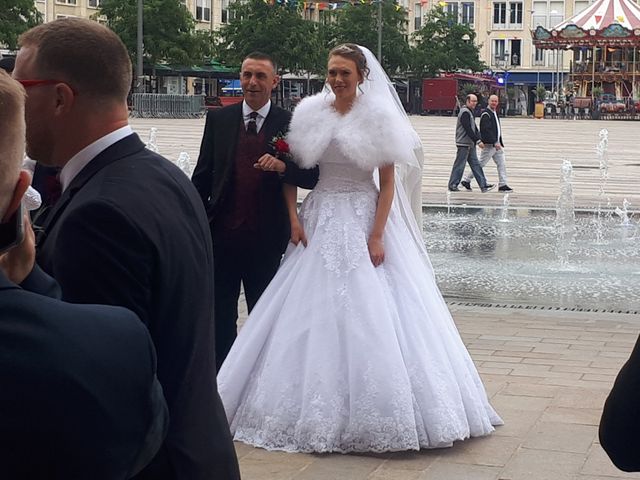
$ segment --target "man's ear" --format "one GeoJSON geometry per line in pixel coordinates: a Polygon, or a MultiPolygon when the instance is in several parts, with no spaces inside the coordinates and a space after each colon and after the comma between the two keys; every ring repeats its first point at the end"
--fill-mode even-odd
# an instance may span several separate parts
{"type": "Polygon", "coordinates": [[[275,75],[273,84],[272,89],[273,90],[277,88],[280,81],[280,77],[279,75],[275,75]]]}
{"type": "Polygon", "coordinates": [[[31,177],[29,173],[25,170],[21,170],[19,174],[18,180],[16,184],[12,198],[10,202],[7,210],[4,217],[0,223],[6,222],[15,213],[19,206],[26,191],[31,183],[31,177]]]}
{"type": "Polygon", "coordinates": [[[61,83],[56,85],[55,93],[56,97],[56,111],[60,113],[69,111],[75,102],[75,94],[72,88],[68,85],[64,83],[61,83]]]}

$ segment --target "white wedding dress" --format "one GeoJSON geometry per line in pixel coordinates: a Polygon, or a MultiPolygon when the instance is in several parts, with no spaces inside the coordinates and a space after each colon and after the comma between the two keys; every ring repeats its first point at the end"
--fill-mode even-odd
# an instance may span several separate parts
{"type": "Polygon", "coordinates": [[[489,434],[502,421],[489,404],[484,387],[437,286],[423,246],[417,243],[401,211],[398,191],[384,231],[385,262],[376,269],[369,258],[367,240],[374,221],[378,192],[373,177],[374,168],[364,168],[349,160],[338,142],[330,140],[326,149],[319,155],[320,181],[304,201],[300,213],[309,246],[290,244],[277,274],[253,310],[218,375],[219,390],[235,440],[270,450],[305,452],[381,452],[449,446],[456,440],[489,434]]]}

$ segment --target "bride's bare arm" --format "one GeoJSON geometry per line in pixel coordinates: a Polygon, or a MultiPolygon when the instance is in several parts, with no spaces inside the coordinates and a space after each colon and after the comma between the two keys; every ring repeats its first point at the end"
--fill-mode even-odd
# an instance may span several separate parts
{"type": "Polygon", "coordinates": [[[380,189],[373,228],[368,241],[368,246],[371,260],[374,266],[379,266],[384,260],[384,253],[383,236],[385,227],[392,204],[394,193],[394,165],[392,164],[379,168],[380,189]]]}
{"type": "Polygon", "coordinates": [[[297,206],[297,187],[283,182],[283,191],[291,227],[291,242],[297,245],[301,241],[306,248],[307,240],[303,229],[298,217],[297,206]]]}

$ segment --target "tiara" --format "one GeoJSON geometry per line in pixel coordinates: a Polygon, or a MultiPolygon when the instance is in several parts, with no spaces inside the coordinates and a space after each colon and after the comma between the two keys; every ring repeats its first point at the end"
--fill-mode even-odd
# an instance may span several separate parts
{"type": "Polygon", "coordinates": [[[333,51],[337,53],[338,52],[356,53],[356,50],[349,46],[345,44],[344,44],[336,47],[335,47],[333,51]]]}

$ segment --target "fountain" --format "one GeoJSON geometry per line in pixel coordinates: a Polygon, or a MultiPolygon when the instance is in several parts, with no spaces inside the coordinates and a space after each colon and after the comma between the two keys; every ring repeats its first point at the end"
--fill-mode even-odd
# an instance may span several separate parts
{"type": "Polygon", "coordinates": [[[151,127],[149,133],[148,142],[147,140],[146,148],[151,151],[155,153],[159,153],[159,150],[157,144],[157,128],[155,127],[151,127]]]}
{"type": "Polygon", "coordinates": [[[615,218],[606,191],[609,165],[607,156],[608,132],[601,130],[597,150],[600,169],[597,209],[575,210],[573,184],[575,180],[572,164],[567,160],[562,161],[560,186],[555,210],[509,207],[509,199],[505,194],[501,207],[452,206],[448,200],[446,205],[424,209],[424,238],[440,288],[448,300],[482,303],[607,311],[640,312],[640,249],[637,242],[638,230],[627,200],[618,210],[615,218]]]}
{"type": "Polygon", "coordinates": [[[180,153],[178,158],[176,162],[176,166],[178,166],[189,178],[191,175],[191,164],[190,157],[188,153],[184,151],[180,153]]]}
{"type": "Polygon", "coordinates": [[[603,236],[604,221],[603,216],[608,215],[603,213],[603,203],[608,209],[610,206],[610,200],[606,195],[606,186],[609,175],[608,172],[608,129],[602,129],[599,133],[599,141],[596,147],[596,151],[599,163],[600,179],[598,195],[598,203],[594,218],[594,226],[596,238],[596,243],[599,245],[603,244],[604,239],[603,236]]]}
{"type": "Polygon", "coordinates": [[[622,210],[618,207],[615,208],[614,213],[620,217],[621,221],[620,225],[624,227],[631,227],[633,226],[630,219],[628,212],[628,208],[630,204],[626,198],[624,197],[623,202],[622,210]]]}
{"type": "Polygon", "coordinates": [[[569,256],[569,249],[575,238],[576,232],[573,189],[572,185],[573,177],[573,168],[570,160],[564,159],[561,168],[561,182],[560,193],[557,200],[556,207],[556,215],[555,224],[557,232],[557,246],[556,250],[558,259],[563,267],[568,266],[569,256]]]}
{"type": "Polygon", "coordinates": [[[504,223],[505,222],[511,222],[508,218],[509,198],[509,193],[505,193],[503,197],[503,202],[501,212],[501,217],[499,221],[504,223]]]}

